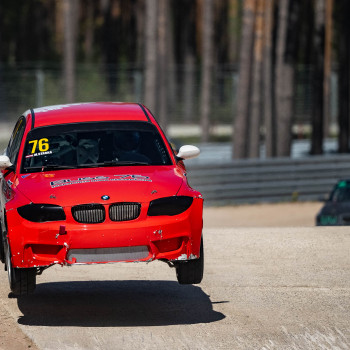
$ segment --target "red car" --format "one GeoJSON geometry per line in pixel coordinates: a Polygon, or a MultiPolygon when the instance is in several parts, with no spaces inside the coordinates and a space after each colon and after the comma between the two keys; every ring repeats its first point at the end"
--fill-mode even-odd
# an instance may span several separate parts
{"type": "Polygon", "coordinates": [[[0,257],[7,271],[11,290],[14,294],[27,294],[35,291],[36,275],[54,264],[66,265],[161,260],[176,268],[178,282],[182,284],[195,284],[201,282],[203,274],[203,260],[202,217],[203,199],[200,193],[190,187],[182,160],[197,156],[200,150],[193,146],[183,146],[176,155],[150,111],[141,104],[113,103],[84,103],[78,104],[51,106],[26,111],[18,120],[4,155],[0,156],[1,184],[1,232],[0,257]]]}

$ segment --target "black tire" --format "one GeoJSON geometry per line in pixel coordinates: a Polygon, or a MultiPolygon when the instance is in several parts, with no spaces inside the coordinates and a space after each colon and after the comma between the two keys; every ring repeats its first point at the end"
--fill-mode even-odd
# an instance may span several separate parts
{"type": "Polygon", "coordinates": [[[11,259],[11,255],[9,246],[8,245],[6,255],[6,265],[8,274],[8,278],[10,287],[12,293],[16,295],[27,295],[33,293],[35,289],[36,285],[36,268],[16,268],[12,267],[11,259]]]}
{"type": "Polygon", "coordinates": [[[3,242],[2,238],[2,234],[1,232],[0,241],[0,261],[3,263],[5,263],[5,256],[3,242]]]}
{"type": "Polygon", "coordinates": [[[5,254],[3,238],[3,234],[1,224],[0,225],[0,261],[3,263],[5,263],[5,258],[6,260],[5,254]]]}
{"type": "Polygon", "coordinates": [[[0,221],[0,259],[3,264],[4,262],[4,267],[5,271],[7,271],[6,264],[6,246],[5,242],[4,237],[6,237],[7,227],[6,216],[4,216],[4,221],[2,224],[0,221]]]}
{"type": "Polygon", "coordinates": [[[202,281],[204,270],[204,256],[203,241],[203,237],[201,240],[200,253],[200,257],[197,259],[184,262],[180,262],[176,267],[176,274],[179,284],[198,284],[202,281]]]}

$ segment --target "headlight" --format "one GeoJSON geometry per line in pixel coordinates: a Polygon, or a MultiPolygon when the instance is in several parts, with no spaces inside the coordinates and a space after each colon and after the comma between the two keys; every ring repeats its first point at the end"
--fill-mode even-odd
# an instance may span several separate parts
{"type": "Polygon", "coordinates": [[[59,221],[65,220],[66,216],[62,207],[57,205],[47,204],[31,204],[16,208],[20,216],[29,221],[36,222],[59,221]]]}
{"type": "Polygon", "coordinates": [[[148,216],[155,216],[166,215],[170,216],[177,215],[182,213],[190,207],[193,201],[193,197],[183,196],[174,196],[170,197],[166,197],[158,199],[151,201],[149,207],[148,212],[148,216]]]}

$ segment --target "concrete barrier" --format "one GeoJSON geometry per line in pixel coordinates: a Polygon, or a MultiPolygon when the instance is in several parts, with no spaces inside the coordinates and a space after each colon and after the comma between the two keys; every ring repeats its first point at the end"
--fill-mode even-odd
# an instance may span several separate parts
{"type": "Polygon", "coordinates": [[[196,189],[201,191],[207,205],[216,205],[248,203],[315,200],[329,192],[337,181],[342,178],[350,178],[350,155],[335,155],[330,157],[318,156],[296,159],[284,158],[264,160],[250,160],[232,161],[220,164],[194,165],[187,166],[189,183],[196,189]]]}

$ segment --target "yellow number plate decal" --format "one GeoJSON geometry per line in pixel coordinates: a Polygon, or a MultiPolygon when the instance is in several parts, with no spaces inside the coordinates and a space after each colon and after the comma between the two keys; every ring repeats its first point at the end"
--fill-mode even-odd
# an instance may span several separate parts
{"type": "Polygon", "coordinates": [[[35,140],[29,141],[29,144],[33,144],[32,151],[31,149],[31,154],[32,154],[36,153],[36,149],[38,145],[39,152],[45,152],[49,150],[49,145],[48,140],[47,138],[43,138],[39,140],[35,140]]]}

